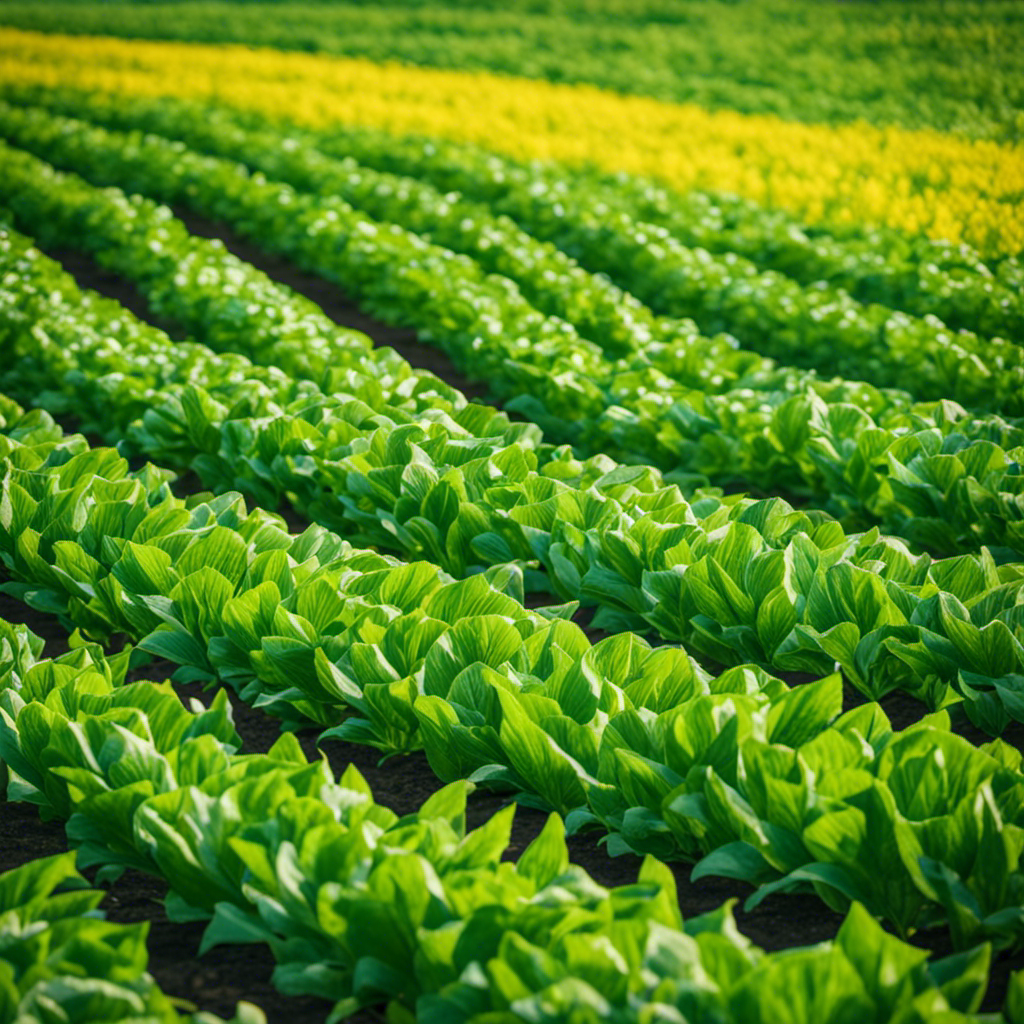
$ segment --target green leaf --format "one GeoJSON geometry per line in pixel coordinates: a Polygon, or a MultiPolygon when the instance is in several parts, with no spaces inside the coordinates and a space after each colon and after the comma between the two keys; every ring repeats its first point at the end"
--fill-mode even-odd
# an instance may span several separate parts
{"type": "Polygon", "coordinates": [[[517,873],[532,880],[538,889],[545,888],[569,869],[569,856],[565,841],[565,832],[563,823],[560,817],[554,813],[549,815],[544,827],[536,838],[529,845],[517,861],[517,873]]]}
{"type": "Polygon", "coordinates": [[[763,885],[778,878],[778,873],[753,846],[745,842],[736,841],[720,847],[701,859],[692,870],[690,877],[692,881],[714,876],[732,878],[749,882],[754,885],[763,885]]]}
{"type": "Polygon", "coordinates": [[[914,971],[928,960],[928,951],[917,949],[887,934],[860,903],[854,902],[834,941],[857,971],[877,1006],[877,1019],[889,1019],[895,1016],[897,1009],[909,1001],[915,993],[914,971]]]}
{"type": "Polygon", "coordinates": [[[749,1024],[767,1024],[774,1021],[785,1021],[789,1024],[859,1024],[876,1019],[873,1003],[859,975],[839,951],[824,954],[809,949],[794,951],[783,957],[766,958],[743,978],[728,994],[729,1011],[733,1019],[749,1024]]]}
{"type": "Polygon", "coordinates": [[[795,687],[771,704],[768,711],[767,724],[767,737],[769,743],[777,743],[796,748],[813,739],[838,718],[842,711],[843,700],[842,679],[837,673],[815,682],[795,687]]]}
{"type": "Polygon", "coordinates": [[[138,643],[137,647],[160,658],[164,658],[176,664],[209,670],[209,664],[204,647],[196,638],[181,628],[169,625],[161,625],[138,643]]]}

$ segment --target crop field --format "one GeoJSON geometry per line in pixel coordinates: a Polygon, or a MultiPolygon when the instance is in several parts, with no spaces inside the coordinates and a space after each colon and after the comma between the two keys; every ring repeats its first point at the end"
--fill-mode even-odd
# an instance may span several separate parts
{"type": "Polygon", "coordinates": [[[1007,0],[451,0],[0,3],[0,1024],[1024,1024],[1024,4],[1007,0]]]}

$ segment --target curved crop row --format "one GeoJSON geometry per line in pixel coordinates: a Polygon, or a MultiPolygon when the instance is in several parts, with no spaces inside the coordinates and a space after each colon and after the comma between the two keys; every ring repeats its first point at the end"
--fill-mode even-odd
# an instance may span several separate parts
{"type": "Polygon", "coordinates": [[[368,62],[225,47],[45,35],[5,30],[0,35],[5,72],[22,85],[73,85],[129,95],[186,95],[289,118],[304,127],[325,128],[340,121],[470,141],[522,158],[543,157],[651,176],[680,191],[707,186],[779,206],[815,222],[837,220],[887,224],[910,233],[956,242],[964,239],[988,256],[1013,255],[1024,249],[1024,216],[1017,201],[1024,179],[1018,148],[925,131],[878,130],[862,125],[834,128],[786,123],[774,118],[708,112],[698,107],[616,96],[589,88],[520,81],[510,90],[506,77],[375,66],[368,62]],[[223,76],[224,61],[232,61],[233,76],[223,76]]]}
{"type": "MultiPolygon", "coordinates": [[[[634,219],[664,228],[683,244],[721,255],[738,254],[761,270],[776,271],[808,287],[823,282],[846,291],[863,304],[880,304],[921,317],[934,316],[953,329],[965,329],[986,336],[998,335],[1019,343],[1024,336],[1024,263],[1018,255],[983,259],[978,251],[967,244],[908,235],[883,225],[809,225],[783,210],[767,209],[741,197],[694,191],[681,195],[652,181],[623,174],[581,175],[580,185],[569,186],[582,197],[592,190],[594,202],[618,208],[634,219]]],[[[443,174],[447,168],[441,150],[450,146],[457,161],[472,168],[489,168],[470,177],[467,193],[486,184],[498,171],[514,184],[523,176],[515,163],[456,144],[439,145],[431,161],[443,174]]],[[[424,157],[423,144],[403,145],[390,136],[380,148],[381,133],[352,131],[362,145],[385,150],[384,162],[413,166],[424,157]]],[[[342,153],[349,132],[330,132],[342,153]]],[[[547,174],[555,182],[565,181],[566,172],[552,167],[547,174]]]]}
{"type": "Polygon", "coordinates": [[[23,789],[48,815],[69,818],[68,831],[91,863],[141,868],[170,882],[169,913],[192,920],[211,918],[203,944],[266,941],[278,961],[274,983],[287,993],[309,993],[336,1001],[330,1020],[339,1021],[362,1005],[387,1004],[388,1018],[432,1024],[480,1024],[495,1020],[555,1024],[571,1017],[582,1024],[712,1019],[726,1023],[760,1024],[777,1018],[785,991],[788,1018],[903,1024],[941,1017],[952,1024],[971,1021],[984,994],[990,951],[986,945],[938,962],[883,932],[860,907],[854,906],[834,943],[767,956],[738,934],[728,906],[684,923],[679,912],[672,875],[654,860],[646,860],[637,883],[608,891],[570,863],[556,816],[514,864],[500,860],[509,843],[511,808],[475,831],[465,832],[466,784],[449,785],[403,819],[375,802],[365,782],[351,766],[337,782],[323,761],[308,764],[294,738],[284,736],[267,755],[240,756],[225,700],[217,698],[209,710],[185,709],[168,685],[120,684],[124,671],[106,662],[97,648],[84,645],[52,663],[25,656],[30,637],[8,669],[0,692],[2,752],[23,779],[23,789]]]}
{"type": "MultiPolygon", "coordinates": [[[[101,104],[95,96],[63,92],[32,97],[49,113],[64,113],[112,128],[147,131],[179,139],[192,149],[239,162],[273,180],[285,182],[300,190],[341,199],[378,221],[394,223],[452,251],[470,255],[485,271],[515,280],[525,298],[541,312],[567,320],[587,339],[597,343],[608,358],[634,354],[651,343],[671,342],[674,337],[690,341],[695,333],[691,324],[662,320],[605,278],[587,273],[552,244],[539,242],[506,218],[492,215],[486,206],[468,202],[413,179],[379,172],[351,161],[334,160],[283,132],[250,132],[222,114],[195,104],[129,102],[113,97],[101,104]]],[[[13,140],[18,135],[16,124],[9,120],[4,126],[13,140]]]]}
{"type": "MultiPolygon", "coordinates": [[[[712,312],[701,289],[710,288],[717,300],[723,273],[766,300],[767,310],[781,305],[818,311],[832,305],[862,320],[883,316],[878,305],[860,308],[837,289],[823,290],[820,281],[839,277],[870,303],[940,319],[950,327],[1020,339],[1024,327],[1020,266],[1010,257],[995,264],[995,273],[968,247],[912,239],[875,228],[866,237],[837,239],[808,229],[781,211],[767,211],[737,197],[710,197],[705,193],[675,194],[649,181],[534,162],[527,165],[475,147],[439,139],[403,138],[358,127],[315,133],[220,106],[168,97],[152,98],[20,87],[12,82],[5,87],[8,98],[122,129],[141,129],[180,138],[197,149],[234,159],[300,188],[340,196],[379,219],[397,222],[453,249],[469,253],[489,270],[514,278],[539,309],[565,317],[609,352],[659,339],[683,326],[658,319],[603,277],[584,274],[569,257],[513,227],[507,217],[572,249],[586,250],[586,232],[601,228],[615,236],[633,236],[654,226],[666,227],[679,242],[725,256],[688,264],[686,288],[658,298],[664,304],[718,318],[720,326],[744,333],[743,309],[734,318],[728,303],[717,302],[712,312]],[[814,288],[801,294],[787,278],[758,276],[757,267],[779,269],[814,288]],[[333,153],[343,164],[331,164],[321,153],[333,153]]],[[[648,238],[647,247],[661,250],[660,237],[648,238]]],[[[619,276],[639,272],[626,265],[619,276]]]]}
{"type": "MultiPolygon", "coordinates": [[[[100,129],[72,131],[73,123],[27,117],[28,123],[48,126],[49,135],[34,137],[39,148],[57,147],[71,163],[100,152],[107,177],[115,163],[139,187],[192,202],[209,214],[228,216],[263,240],[362,294],[372,309],[418,323],[422,331],[442,341],[464,369],[513,394],[533,392],[508,403],[560,436],[597,438],[586,447],[602,449],[601,437],[618,439],[613,448],[632,453],[663,451],[657,462],[762,485],[829,494],[839,515],[852,511],[854,523],[880,519],[887,528],[940,552],[973,549],[983,542],[1020,550],[1024,500],[1014,450],[1020,443],[1020,430],[995,418],[973,420],[949,404],[914,409],[897,394],[875,393],[863,385],[792,380],[776,391],[739,386],[716,397],[683,390],[676,403],[652,369],[620,370],[606,386],[613,394],[603,398],[595,377],[580,370],[582,356],[568,338],[539,343],[530,364],[522,362],[519,331],[541,322],[506,288],[503,303],[457,257],[372,222],[339,202],[313,201],[286,187],[247,177],[237,165],[189,154],[172,144],[146,138],[143,157],[136,154],[137,138],[125,149],[100,129]],[[642,393],[630,400],[618,394],[636,390],[642,393]],[[369,267],[387,269],[387,274],[368,274],[369,267]],[[532,364],[547,359],[546,373],[532,364]],[[632,410],[607,403],[627,401],[632,410]]],[[[206,338],[173,266],[174,222],[160,222],[160,252],[154,254],[125,239],[146,215],[142,207],[120,212],[111,198],[96,191],[90,199],[58,177],[50,186],[40,167],[7,155],[6,190],[28,225],[39,223],[51,234],[98,250],[151,291],[159,308],[177,315],[206,338]]],[[[229,303],[231,326],[267,334],[266,303],[229,303]]],[[[696,386],[717,375],[722,364],[706,359],[715,351],[693,347],[686,364],[696,386]]],[[[198,313],[210,317],[210,281],[202,282],[198,313]]],[[[237,346],[246,333],[239,331],[228,342],[237,346]]],[[[762,383],[778,387],[779,379],[771,375],[762,383]]],[[[727,354],[723,374],[736,361],[727,354]]]]}
{"type": "Polygon", "coordinates": [[[950,685],[969,697],[967,711],[996,731],[1016,709],[1013,668],[984,646],[997,641],[1013,659],[1024,655],[1017,632],[1019,565],[997,568],[988,556],[930,561],[875,533],[849,537],[823,517],[796,513],[782,501],[710,500],[691,506],[649,471],[574,462],[566,452],[543,465],[500,431],[471,441],[454,421],[418,424],[406,414],[355,396],[325,396],[311,387],[298,396],[287,378],[169,342],[121,312],[74,303],[76,289],[46,261],[14,243],[5,262],[9,277],[26,281],[22,314],[5,318],[9,347],[21,358],[10,374],[30,397],[55,386],[71,397],[73,406],[93,405],[93,424],[116,436],[157,390],[163,403],[127,429],[127,443],[152,456],[191,466],[219,490],[240,484],[256,496],[287,499],[313,517],[357,530],[362,539],[417,555],[427,553],[462,574],[474,565],[539,559],[555,589],[566,599],[588,598],[622,614],[603,613],[604,623],[641,623],[670,639],[682,639],[725,664],[751,659],[785,668],[826,672],[837,659],[855,684],[874,698],[900,686],[938,707],[950,698],[950,685]],[[123,344],[111,348],[105,328],[112,315],[123,344]],[[295,417],[282,428],[282,410],[295,417]],[[956,626],[958,616],[975,625],[956,626]]]}
{"type": "Polygon", "coordinates": [[[342,724],[325,732],[391,753],[424,747],[441,778],[466,777],[529,794],[541,804],[615,830],[626,845],[690,859],[707,853],[700,870],[738,875],[769,890],[812,888],[835,907],[859,900],[904,932],[947,920],[958,946],[988,937],[1005,946],[1020,943],[1024,809],[1020,754],[999,740],[979,749],[951,734],[944,713],[896,735],[877,706],[841,714],[842,692],[838,676],[792,690],[758,670],[740,667],[712,679],[678,648],[653,650],[633,635],[617,636],[591,648],[578,626],[525,610],[514,595],[522,579],[508,569],[454,583],[430,563],[403,563],[351,547],[318,527],[293,537],[265,512],[247,513],[237,495],[187,502],[172,498],[156,469],[133,475],[115,453],[63,437],[37,413],[21,418],[9,408],[0,522],[0,556],[19,583],[11,589],[40,607],[62,611],[96,635],[124,631],[146,650],[179,664],[184,678],[228,681],[245,699],[288,719],[342,724]]]}
{"type": "MultiPolygon", "coordinates": [[[[879,304],[920,316],[934,316],[950,327],[1019,340],[1024,336],[1024,264],[1015,256],[985,260],[968,245],[916,237],[879,225],[868,228],[853,224],[812,227],[781,209],[769,209],[738,196],[692,190],[681,194],[645,178],[536,160],[528,163],[473,145],[436,137],[402,136],[372,128],[338,124],[317,132],[300,129],[292,122],[204,102],[201,109],[218,122],[286,132],[289,137],[366,166],[417,179],[445,192],[455,191],[519,222],[538,235],[555,231],[571,245],[582,225],[616,211],[627,228],[632,221],[668,230],[681,244],[721,256],[738,255],[762,270],[775,270],[807,287],[823,280],[866,304],[879,304]]],[[[93,92],[90,100],[92,116],[102,108],[104,119],[119,120],[128,111],[186,105],[188,101],[166,95],[153,100],[129,94],[93,92]]],[[[15,79],[4,86],[8,96],[35,103],[53,103],[55,89],[27,87],[15,79]]],[[[752,268],[743,262],[729,270],[750,277],[752,268]]],[[[765,278],[783,292],[787,285],[765,278]]]]}
{"type": "MultiPolygon", "coordinates": [[[[782,361],[885,385],[905,385],[921,398],[955,398],[983,407],[1004,408],[1000,397],[1019,389],[1024,379],[1024,350],[999,339],[988,341],[965,329],[956,334],[932,316],[920,321],[879,305],[862,306],[839,288],[803,287],[777,274],[765,274],[733,253],[718,258],[683,246],[660,230],[602,204],[599,214],[592,196],[581,200],[568,188],[545,189],[543,179],[532,179],[513,194],[511,188],[497,207],[561,248],[539,242],[486,207],[418,181],[323,156],[311,140],[288,129],[253,131],[224,113],[167,99],[152,102],[65,92],[39,95],[44,107],[122,129],[139,129],[177,138],[193,148],[242,163],[268,177],[326,197],[338,197],[380,221],[396,223],[454,251],[468,254],[487,271],[514,279],[526,298],[542,312],[565,318],[611,357],[649,353],[654,366],[672,376],[671,353],[694,343],[692,325],[654,317],[649,310],[600,276],[585,274],[561,249],[571,252],[593,269],[608,273],[670,316],[694,316],[706,331],[731,331],[750,347],[782,361]]],[[[335,139],[332,150],[345,152],[335,139]]]]}
{"type": "MultiPolygon", "coordinates": [[[[341,158],[350,157],[369,166],[429,182],[442,191],[456,191],[508,216],[538,233],[558,230],[571,239],[580,226],[614,211],[629,220],[665,229],[682,244],[722,255],[737,254],[763,270],[776,270],[806,286],[825,280],[865,303],[877,303],[921,316],[932,314],[950,326],[1019,340],[1024,330],[1023,265],[1015,256],[985,261],[970,245],[910,236],[885,226],[809,225],[783,210],[769,209],[737,196],[693,190],[680,194],[648,179],[537,160],[526,162],[466,143],[417,135],[402,136],[370,127],[334,125],[317,131],[305,130],[312,144],[341,158]]],[[[207,103],[203,106],[257,128],[271,127],[301,137],[305,133],[287,120],[207,103]]],[[[32,101],[53,94],[53,90],[19,88],[16,93],[32,101]]],[[[104,93],[93,92],[92,103],[105,104],[104,93]]],[[[130,106],[140,100],[109,94],[130,106]]],[[[167,96],[147,103],[182,102],[167,96]]]]}

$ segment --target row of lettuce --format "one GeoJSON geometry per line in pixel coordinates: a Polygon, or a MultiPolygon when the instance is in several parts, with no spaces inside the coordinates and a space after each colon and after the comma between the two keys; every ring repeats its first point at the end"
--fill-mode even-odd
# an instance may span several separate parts
{"type": "MultiPolygon", "coordinates": [[[[80,861],[102,866],[108,877],[129,866],[163,877],[171,885],[166,908],[178,920],[208,920],[204,948],[227,942],[265,942],[277,960],[274,981],[283,992],[319,995],[335,1002],[329,1021],[340,1021],[360,1006],[388,1003],[388,1019],[433,1024],[480,1021],[586,1022],[835,1020],[854,1022],[997,1021],[997,1015],[978,1016],[991,954],[986,944],[940,960],[885,933],[859,905],[853,905],[834,942],[767,955],[740,936],[729,907],[683,922],[671,872],[649,857],[635,884],[607,890],[569,862],[562,824],[555,815],[515,863],[501,860],[511,837],[512,807],[466,832],[466,783],[450,784],[402,819],[378,803],[354,767],[335,780],[324,760],[308,762],[293,736],[283,736],[266,755],[241,755],[223,690],[208,707],[185,708],[169,684],[123,683],[128,653],[107,661],[98,647],[76,638],[72,652],[54,661],[39,660],[36,637],[3,623],[5,660],[0,702],[2,752],[11,772],[7,790],[66,823],[80,861]]],[[[4,1020],[24,1024],[38,1020],[174,1022],[175,1014],[142,972],[144,928],[119,928],[88,917],[101,894],[80,889],[70,856],[49,859],[0,877],[4,963],[4,1020]]],[[[1012,979],[1004,1019],[1019,1024],[1024,996],[1020,975],[1012,979]]],[[[259,1012],[243,1006],[236,1021],[254,1024],[259,1012]]]]}
{"type": "MultiPolygon", "coordinates": [[[[671,246],[671,256],[699,282],[725,270],[756,288],[770,307],[795,300],[798,307],[814,301],[788,283],[756,272],[773,270],[806,286],[827,282],[835,299],[841,289],[863,303],[876,303],[919,316],[932,314],[954,329],[965,328],[986,336],[1020,337],[1022,322],[1020,291],[1024,265],[1013,256],[985,260],[970,246],[914,237],[885,227],[845,224],[827,228],[809,225],[783,210],[766,208],[742,197],[692,190],[681,194],[642,177],[541,161],[525,163],[466,143],[404,136],[363,127],[340,125],[309,134],[313,144],[340,157],[351,157],[367,165],[427,181],[443,191],[457,190],[468,198],[483,201],[540,236],[547,235],[584,260],[601,258],[580,228],[590,219],[618,217],[604,228],[615,237],[648,233],[652,244],[664,237],[658,227],[683,246],[730,258],[725,264],[703,256],[708,268],[700,266],[684,248],[671,246]]],[[[715,310],[691,283],[687,292],[678,284],[659,300],[669,312],[698,316],[714,327],[714,316],[730,316],[721,325],[736,332],[757,327],[725,310],[715,310]]],[[[606,267],[636,291],[651,290],[621,256],[606,267]]],[[[274,127],[276,122],[248,113],[243,119],[252,127],[274,127]]]]}
{"type": "Polygon", "coordinates": [[[670,4],[527,2],[514,4],[367,3],[245,5],[234,3],[151,4],[4,3],[3,23],[37,30],[190,41],[231,42],[449,68],[493,71],[559,82],[586,82],[627,93],[812,122],[858,121],[944,129],[1012,140],[1020,139],[1022,24],[1013,3],[918,5],[856,3],[835,8],[816,4],[675,2],[670,4]]]}
{"type": "MultiPolygon", "coordinates": [[[[423,748],[439,778],[477,781],[565,814],[571,827],[610,830],[614,847],[698,862],[695,874],[737,877],[758,886],[752,904],[775,892],[815,892],[836,910],[856,902],[903,933],[945,924],[957,949],[983,941],[1010,948],[1022,942],[1024,803],[1020,752],[998,739],[978,748],[951,732],[948,712],[937,713],[898,733],[872,703],[845,713],[839,676],[792,688],[750,665],[711,676],[677,647],[654,648],[627,633],[591,646],[580,629],[553,610],[528,611],[522,604],[522,575],[511,566],[456,581],[428,562],[407,563],[351,545],[318,525],[292,536],[272,513],[247,510],[238,494],[177,499],[169,491],[170,472],[149,467],[134,474],[112,449],[90,448],[80,436],[65,438],[45,414],[7,406],[0,553],[14,583],[4,588],[44,611],[59,612],[96,638],[125,633],[146,651],[179,665],[178,679],[224,680],[245,700],[289,722],[328,726],[321,736],[370,744],[387,754],[423,748]]],[[[20,777],[26,770],[4,753],[20,777]]]]}
{"type": "MultiPolygon", "coordinates": [[[[392,172],[487,205],[493,213],[504,214],[537,235],[555,233],[562,246],[586,251],[582,227],[590,220],[619,215],[627,237],[635,220],[645,232],[660,227],[685,246],[742,257],[762,271],[775,270],[805,285],[824,281],[866,303],[877,303],[917,315],[932,314],[954,329],[966,328],[987,336],[1020,337],[1023,317],[1020,290],[1024,272],[1020,260],[1009,256],[987,262],[970,246],[938,242],[879,227],[835,226],[832,231],[808,225],[781,209],[770,210],[735,195],[715,195],[695,190],[680,195],[648,179],[535,160],[527,163],[479,147],[442,138],[425,138],[342,124],[315,133],[266,115],[235,110],[206,100],[200,112],[213,118],[218,131],[235,133],[240,125],[263,131],[287,128],[288,138],[378,170],[392,172]]],[[[66,113],[87,114],[110,125],[139,125],[141,116],[153,117],[152,128],[184,123],[196,132],[195,102],[178,97],[143,98],[133,94],[93,92],[87,105],[67,91],[28,86],[12,74],[6,83],[11,98],[53,104],[57,99],[66,113]]],[[[674,309],[709,311],[707,302],[677,291],[671,294],[674,309]]],[[[750,265],[732,259],[729,273],[754,277],[750,265]]]]}
{"type": "MultiPolygon", "coordinates": [[[[915,315],[929,314],[960,333],[957,340],[971,348],[979,344],[968,332],[1019,338],[1024,324],[1020,261],[1010,257],[987,264],[973,249],[872,231],[862,238],[809,237],[797,219],[733,197],[712,198],[705,193],[677,194],[641,179],[569,172],[562,166],[529,166],[453,142],[438,148],[419,139],[396,146],[393,137],[361,129],[308,133],[218,108],[165,97],[153,100],[65,92],[54,95],[26,89],[22,96],[118,128],[147,130],[182,139],[192,147],[235,160],[308,191],[335,194],[379,219],[397,222],[517,280],[533,301],[534,292],[553,302],[540,281],[521,280],[505,267],[551,261],[550,248],[529,252],[532,238],[509,234],[500,214],[579,260],[584,267],[610,276],[666,316],[693,316],[706,331],[727,330],[756,347],[776,346],[775,355],[799,357],[823,369],[850,370],[841,359],[866,358],[897,328],[890,305],[915,315]],[[822,339],[826,331],[854,353],[825,352],[822,339]],[[347,161],[345,167],[323,160],[316,147],[347,161]],[[867,300],[867,305],[848,296],[846,283],[867,300]],[[383,174],[381,165],[406,169],[395,176],[383,174]],[[290,139],[292,148],[281,151],[282,138],[290,139]],[[502,257],[509,263],[486,265],[502,257]],[[486,160],[483,181],[478,168],[486,160]]],[[[580,322],[570,314],[579,301],[561,314],[598,342],[605,342],[600,304],[580,322]]],[[[646,324],[655,341],[672,326],[646,324]]],[[[609,334],[614,347],[629,343],[618,333],[609,334]]]]}
{"type": "MultiPolygon", "coordinates": [[[[901,315],[884,304],[858,302],[841,287],[822,285],[820,260],[794,258],[800,246],[800,227],[784,216],[766,217],[751,204],[734,201],[717,213],[719,231],[711,228],[707,196],[675,197],[665,189],[634,183],[576,181],[559,168],[522,167],[494,156],[484,180],[457,145],[440,160],[434,146],[400,145],[367,131],[333,131],[324,139],[287,125],[252,125],[253,119],[207,103],[20,88],[12,76],[11,97],[40,101],[48,108],[120,129],[139,129],[181,139],[191,147],[236,161],[306,191],[342,198],[370,216],[428,236],[438,244],[469,255],[488,271],[512,278],[539,310],[565,318],[612,357],[630,353],[652,342],[670,344],[686,325],[664,322],[604,280],[605,273],[665,317],[694,317],[706,332],[729,331],[746,344],[786,361],[891,385],[912,369],[920,397],[961,397],[968,353],[987,365],[1014,366],[1015,349],[988,334],[1019,338],[1024,324],[1020,261],[1007,258],[991,269],[970,248],[918,243],[892,270],[891,287],[917,315],[901,315]],[[765,269],[741,255],[761,231],[778,232],[780,218],[788,236],[788,252],[762,255],[762,262],[779,263],[811,284],[765,269]],[[944,359],[958,364],[958,373],[931,365],[944,359]],[[583,274],[563,252],[602,277],[583,274]],[[379,166],[406,167],[397,175],[379,166]]],[[[871,236],[858,248],[833,239],[841,254],[864,275],[852,282],[861,292],[884,279],[871,236]]],[[[994,397],[977,388],[974,398],[1001,401],[998,381],[994,397]]]]}
{"type": "MultiPolygon", "coordinates": [[[[91,173],[98,181],[118,180],[231,223],[263,244],[340,283],[370,310],[394,322],[414,323],[423,338],[443,346],[464,371],[488,381],[512,411],[526,413],[555,440],[690,470],[671,477],[690,487],[699,471],[717,481],[830,499],[825,507],[854,529],[875,524],[939,553],[974,550],[986,543],[1003,561],[1021,551],[1024,516],[1019,425],[994,414],[973,415],[949,402],[916,405],[908,394],[779,368],[720,339],[704,339],[678,321],[679,345],[656,346],[613,362],[564,320],[539,313],[509,279],[486,274],[479,265],[387,222],[376,222],[338,199],[319,198],[248,174],[240,165],[195,153],[155,136],[127,136],[40,113],[5,107],[3,120],[20,141],[91,173]]],[[[184,320],[200,339],[212,330],[220,347],[246,345],[243,335],[278,330],[265,301],[229,302],[216,328],[203,327],[185,305],[207,310],[217,301],[209,271],[189,281],[173,267],[197,246],[180,225],[141,201],[119,206],[112,195],[52,173],[25,155],[4,149],[4,197],[30,231],[39,224],[46,244],[84,246],[149,292],[153,305],[184,320]],[[142,231],[159,233],[156,250],[135,244],[142,231]],[[228,338],[233,324],[241,337],[228,338]]],[[[988,366],[984,373],[1002,379],[1009,394],[1017,372],[988,366]]],[[[622,322],[638,320],[627,303],[622,322]]]]}
{"type": "MultiPolygon", "coordinates": [[[[1021,564],[997,565],[988,552],[934,560],[877,531],[850,535],[821,513],[798,512],[780,499],[704,497],[691,502],[649,468],[621,466],[602,456],[580,463],[569,450],[541,443],[536,428],[443,393],[444,385],[385,356],[379,373],[365,338],[316,330],[324,319],[210,242],[201,243],[204,260],[184,259],[177,245],[165,245],[174,223],[165,211],[123,256],[142,266],[154,248],[165,253],[170,272],[182,282],[205,281],[205,288],[167,290],[214,349],[176,343],[116,305],[84,292],[24,238],[7,231],[0,249],[7,301],[0,306],[0,329],[13,359],[0,380],[11,393],[59,413],[72,412],[89,428],[125,448],[180,470],[192,469],[214,490],[241,489],[270,508],[282,502],[362,543],[434,560],[458,576],[515,562],[529,571],[529,586],[599,606],[597,624],[616,630],[635,626],[687,644],[725,665],[751,660],[779,669],[825,673],[838,661],[852,682],[872,699],[901,688],[936,708],[959,703],[982,726],[995,734],[1021,713],[1021,564]],[[276,310],[260,331],[239,331],[238,310],[244,304],[254,312],[276,310]],[[229,349],[248,346],[250,360],[229,349]]],[[[104,211],[138,214],[147,208],[108,193],[104,211]]],[[[77,223],[82,237],[94,236],[95,210],[77,223]]]]}

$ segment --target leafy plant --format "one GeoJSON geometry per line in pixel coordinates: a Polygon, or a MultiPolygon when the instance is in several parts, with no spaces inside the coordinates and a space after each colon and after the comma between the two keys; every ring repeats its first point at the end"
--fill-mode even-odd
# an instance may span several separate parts
{"type": "MultiPolygon", "coordinates": [[[[0,875],[0,1019],[5,1024],[32,1024],[57,1020],[70,1024],[127,1021],[137,1024],[174,1024],[186,1020],[192,1024],[225,1024],[211,1013],[179,1015],[174,1002],[163,993],[145,970],[148,958],[145,943],[148,924],[122,925],[106,922],[98,908],[105,893],[90,889],[76,870],[74,853],[65,853],[32,861],[0,875]]],[[[230,1024],[264,1024],[263,1014],[252,1004],[241,1003],[230,1024]]]]}

